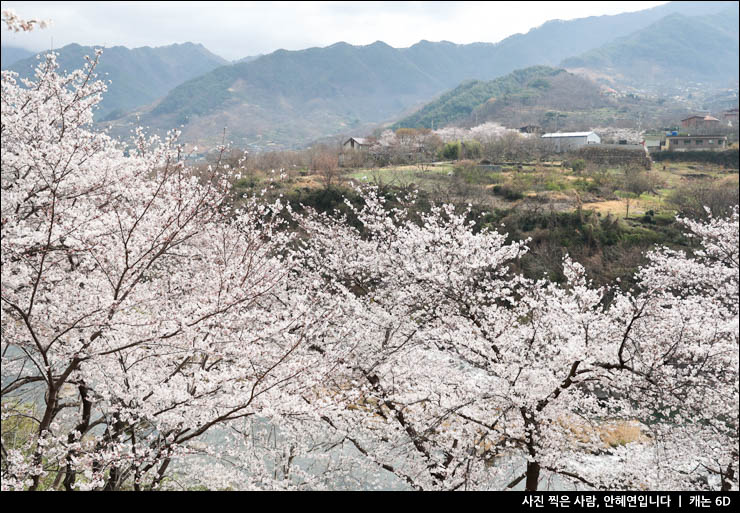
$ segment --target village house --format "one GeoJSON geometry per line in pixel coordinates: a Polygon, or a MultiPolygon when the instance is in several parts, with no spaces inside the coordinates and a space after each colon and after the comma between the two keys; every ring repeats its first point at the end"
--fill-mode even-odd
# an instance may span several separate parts
{"type": "Polygon", "coordinates": [[[565,132],[547,133],[541,136],[545,140],[550,142],[554,151],[559,153],[576,149],[589,144],[600,144],[601,138],[594,132],[565,132]]]}
{"type": "Polygon", "coordinates": [[[343,143],[343,149],[355,149],[357,150],[362,149],[368,149],[373,143],[366,138],[351,137],[343,143]]]}
{"type": "Polygon", "coordinates": [[[682,120],[681,121],[681,128],[686,129],[704,130],[709,129],[716,128],[720,125],[720,120],[712,116],[708,115],[703,116],[695,115],[682,120]]]}
{"type": "Polygon", "coordinates": [[[677,135],[666,135],[665,151],[685,151],[712,150],[723,149],[727,148],[727,137],[718,135],[677,135]]]}

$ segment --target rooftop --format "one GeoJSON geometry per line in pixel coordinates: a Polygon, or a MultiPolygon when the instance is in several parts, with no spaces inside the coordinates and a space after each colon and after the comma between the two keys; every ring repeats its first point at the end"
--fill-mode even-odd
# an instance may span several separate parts
{"type": "Polygon", "coordinates": [[[666,135],[666,138],[671,138],[675,139],[684,138],[692,138],[697,139],[695,138],[710,139],[727,139],[727,136],[721,135],[703,135],[680,134],[678,135],[666,135]]]}
{"type": "Polygon", "coordinates": [[[719,121],[718,119],[714,117],[709,115],[703,116],[697,115],[696,115],[688,117],[680,121],[687,121],[693,119],[701,119],[705,121],[719,121]]]}
{"type": "Polygon", "coordinates": [[[593,145],[588,145],[588,148],[606,148],[611,149],[632,150],[639,150],[644,151],[643,145],[639,144],[605,144],[601,144],[593,145]]]}
{"type": "Polygon", "coordinates": [[[553,133],[547,133],[541,136],[543,138],[550,138],[573,137],[586,137],[592,134],[596,134],[592,131],[586,132],[575,132],[553,133]]]}
{"type": "Polygon", "coordinates": [[[371,145],[370,141],[366,138],[355,137],[351,137],[343,144],[347,144],[350,140],[353,140],[357,143],[361,145],[371,145]]]}

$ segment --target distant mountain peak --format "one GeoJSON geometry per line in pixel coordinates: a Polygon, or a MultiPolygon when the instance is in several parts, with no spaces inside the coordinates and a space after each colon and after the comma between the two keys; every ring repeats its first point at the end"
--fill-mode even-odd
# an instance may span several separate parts
{"type": "Polygon", "coordinates": [[[391,46],[384,42],[380,40],[375,40],[377,41],[365,46],[371,47],[375,47],[392,48],[391,46]]]}

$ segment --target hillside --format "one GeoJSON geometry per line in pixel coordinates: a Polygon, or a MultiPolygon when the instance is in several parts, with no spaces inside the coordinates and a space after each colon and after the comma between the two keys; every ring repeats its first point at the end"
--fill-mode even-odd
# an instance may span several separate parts
{"type": "Polygon", "coordinates": [[[245,57],[240,59],[234,60],[231,62],[234,64],[245,62],[249,62],[253,60],[255,60],[262,56],[264,54],[259,54],[257,55],[253,55],[245,57]]]}
{"type": "Polygon", "coordinates": [[[738,3],[732,8],[715,15],[689,17],[678,14],[673,14],[627,36],[576,57],[565,59],[560,65],[569,69],[583,69],[598,73],[603,76],[609,76],[614,83],[625,84],[646,89],[660,89],[666,92],[680,92],[690,83],[712,84],[723,86],[736,85],[738,78],[738,3]]]}
{"type": "MultiPolygon", "coordinates": [[[[153,110],[140,112],[143,123],[158,129],[182,124],[184,139],[204,147],[220,142],[225,127],[229,140],[257,149],[269,147],[300,147],[312,140],[337,134],[356,134],[371,125],[391,121],[467,79],[489,80],[528,66],[539,65],[556,65],[567,57],[580,54],[644,27],[673,12],[691,14],[713,12],[727,6],[726,2],[678,2],[639,12],[566,21],[551,21],[524,34],[513,35],[496,44],[482,43],[459,45],[448,42],[422,41],[408,48],[398,49],[381,42],[363,46],[354,46],[344,43],[298,51],[280,50],[253,60],[219,68],[174,88],[153,110]]],[[[116,123],[113,130],[128,131],[127,123],[116,123]]]]}
{"type": "Polygon", "coordinates": [[[615,96],[605,92],[601,86],[585,77],[559,69],[543,66],[536,66],[512,72],[505,76],[489,81],[468,81],[445,93],[416,112],[396,123],[392,128],[439,128],[449,125],[472,126],[491,121],[513,128],[529,125],[537,125],[548,131],[589,129],[598,126],[625,127],[635,127],[639,124],[664,124],[679,118],[688,112],[684,106],[632,95],[615,96]]]}
{"type": "Polygon", "coordinates": [[[338,43],[326,48],[315,48],[299,51],[281,50],[254,60],[223,67],[189,81],[174,89],[152,110],[142,116],[143,123],[158,128],[183,124],[185,138],[203,145],[202,137],[211,143],[220,139],[224,126],[228,128],[229,137],[242,143],[269,146],[272,140],[283,146],[301,145],[310,140],[341,131],[357,129],[363,123],[379,122],[440,89],[439,81],[425,73],[393,48],[381,42],[365,46],[354,46],[344,43],[338,43]]]}
{"type": "MultiPolygon", "coordinates": [[[[155,48],[145,47],[130,49],[120,46],[105,48],[99,62],[96,72],[99,78],[112,81],[95,116],[97,120],[117,118],[137,107],[154,102],[176,86],[187,80],[212,70],[228,62],[213,54],[200,44],[184,43],[155,48]]],[[[75,69],[81,66],[85,55],[94,55],[94,47],[71,44],[57,50],[60,69],[75,69]]],[[[33,56],[14,63],[9,69],[17,72],[23,77],[31,77],[38,60],[33,56]]]]}
{"type": "Polygon", "coordinates": [[[403,127],[426,128],[440,127],[466,119],[476,110],[487,104],[507,102],[517,99],[525,102],[541,96],[552,87],[550,79],[566,72],[562,70],[543,66],[536,66],[512,72],[505,76],[489,81],[472,80],[465,82],[426,105],[414,114],[403,119],[394,125],[395,128],[403,127]]]}

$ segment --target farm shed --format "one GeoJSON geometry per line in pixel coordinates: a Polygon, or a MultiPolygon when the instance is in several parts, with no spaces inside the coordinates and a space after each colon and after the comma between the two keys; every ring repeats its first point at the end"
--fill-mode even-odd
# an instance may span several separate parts
{"type": "Polygon", "coordinates": [[[598,144],[602,141],[594,131],[588,132],[566,132],[546,133],[541,137],[552,144],[553,151],[558,152],[563,152],[577,149],[590,144],[598,144]]]}
{"type": "Polygon", "coordinates": [[[348,140],[343,143],[343,148],[348,149],[366,149],[370,147],[372,143],[365,138],[354,137],[350,137],[348,140]]]}

